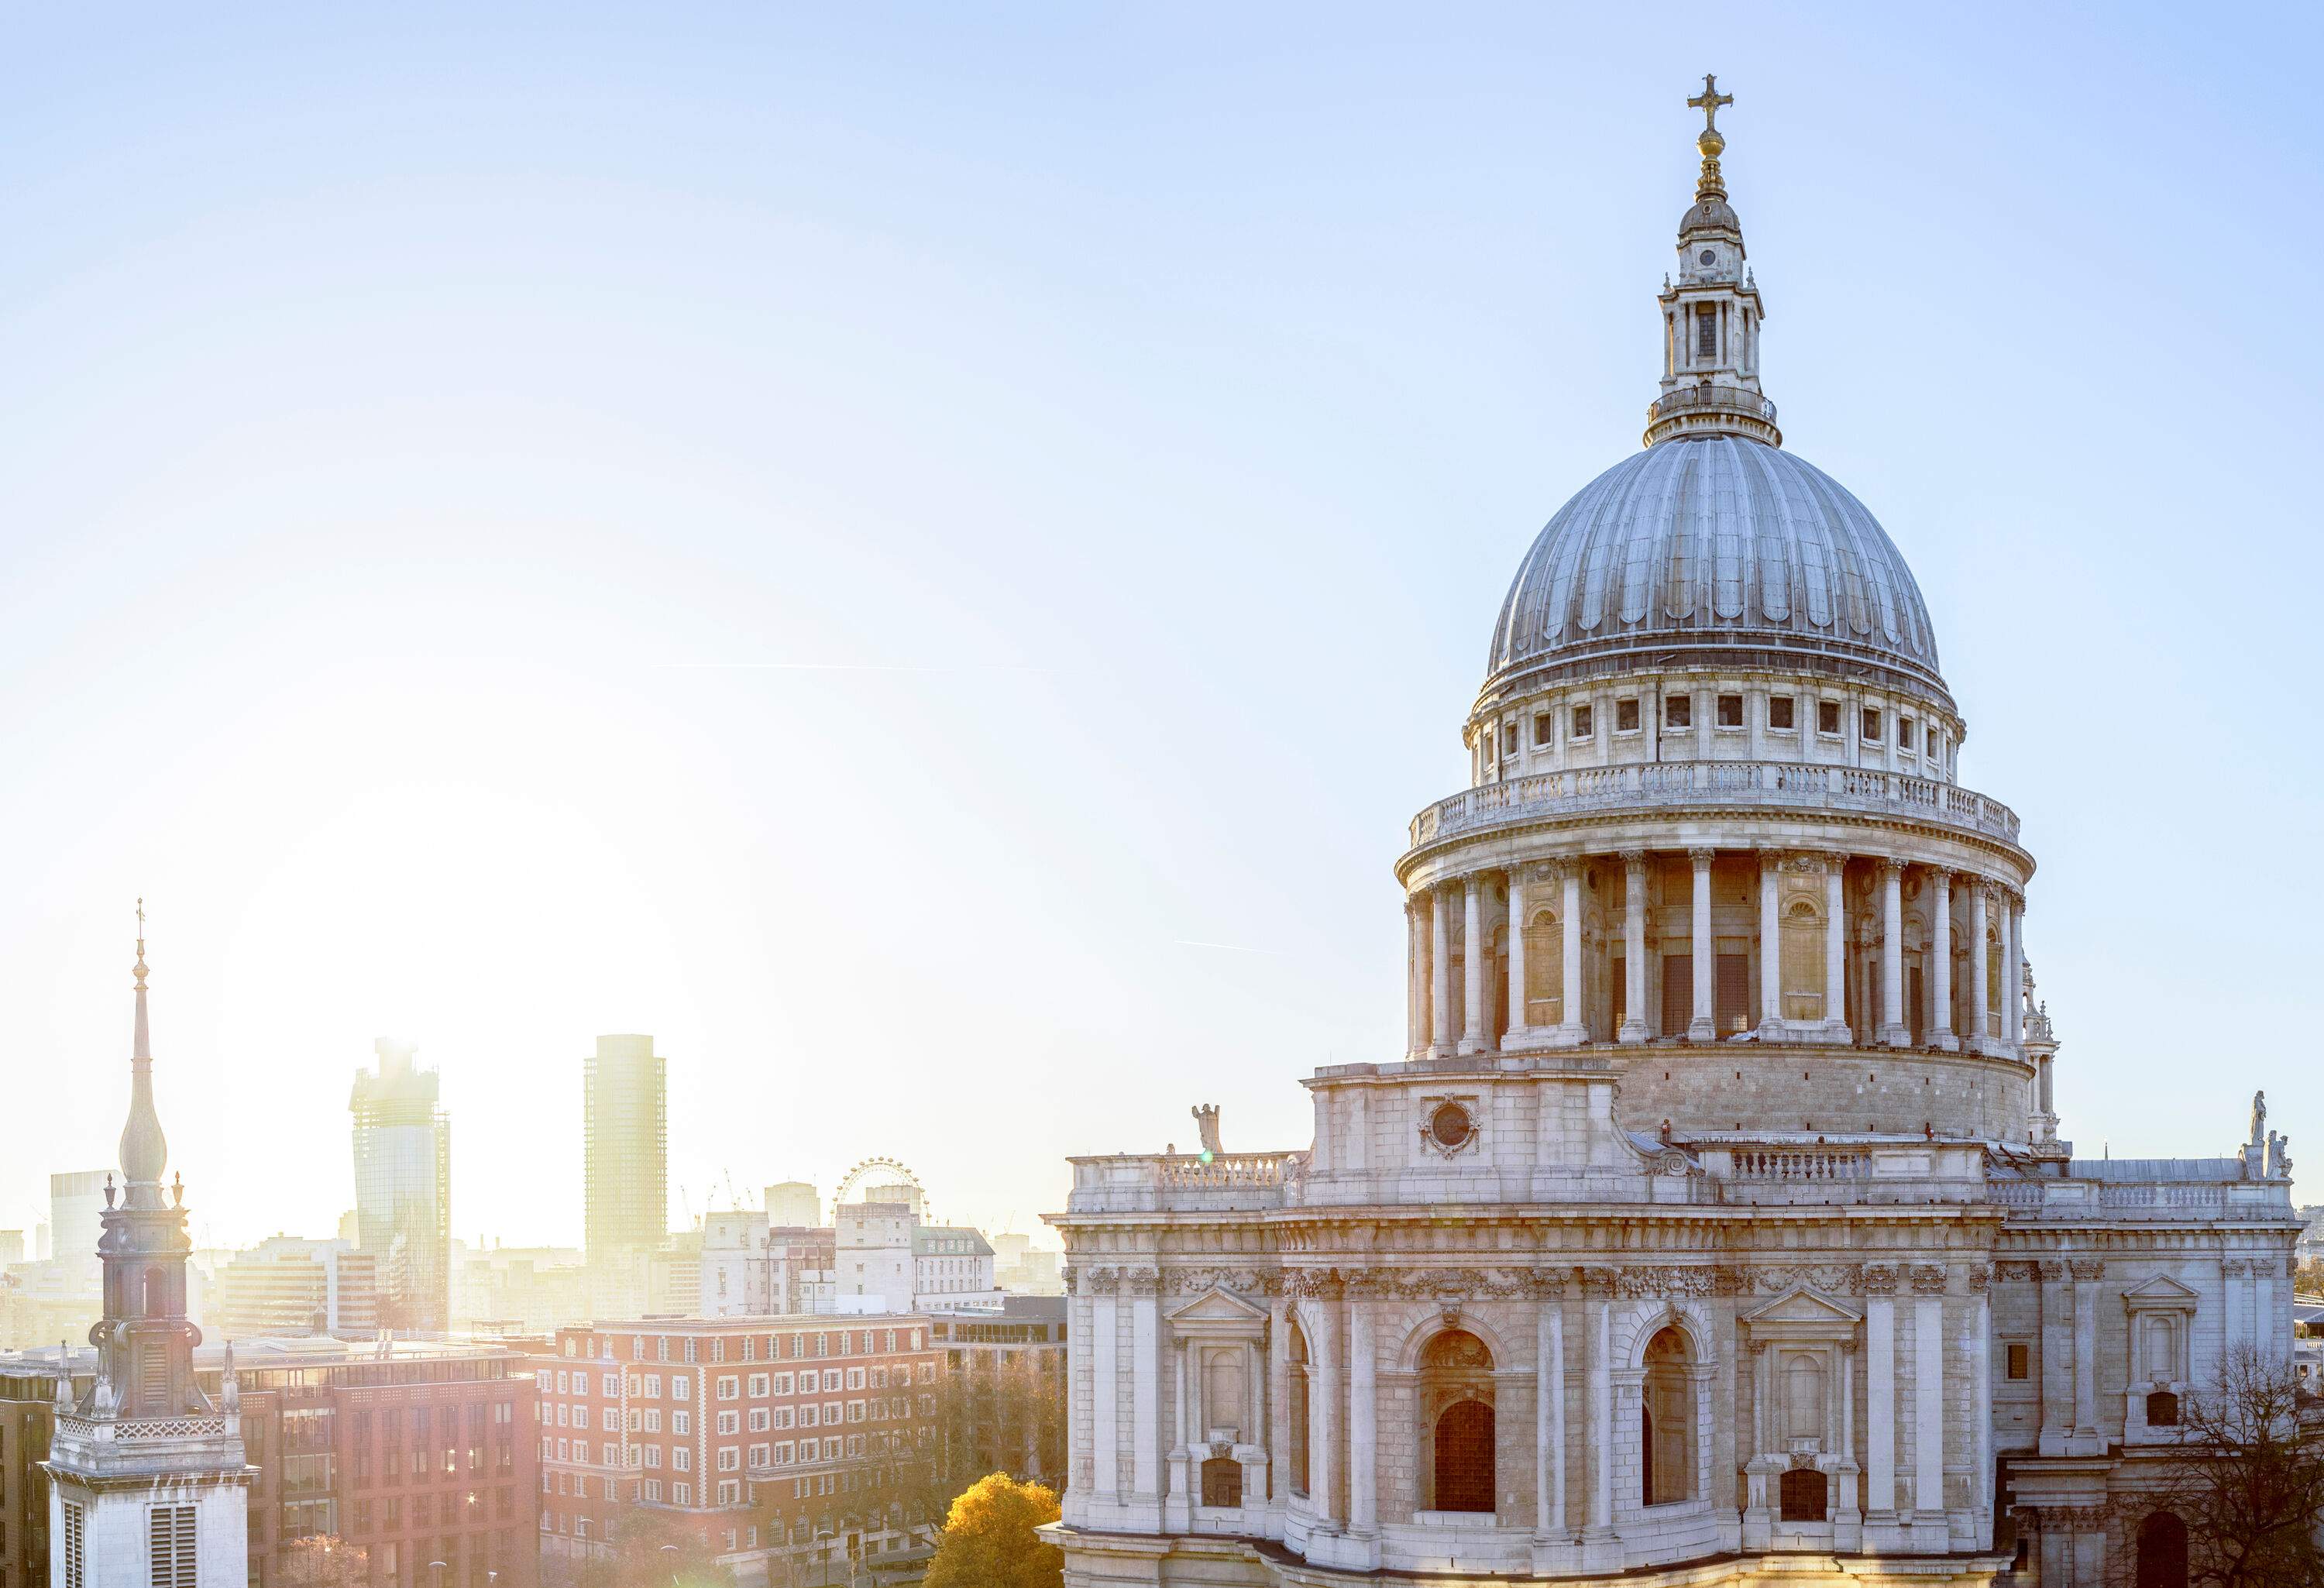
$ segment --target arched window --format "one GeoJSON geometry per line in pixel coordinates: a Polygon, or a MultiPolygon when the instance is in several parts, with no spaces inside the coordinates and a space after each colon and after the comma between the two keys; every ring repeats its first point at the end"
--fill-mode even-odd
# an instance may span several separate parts
{"type": "Polygon", "coordinates": [[[1526,1026],[1545,1027],[1563,1024],[1563,933],[1559,923],[1551,909],[1536,910],[1525,928],[1526,1026]]]}
{"type": "Polygon", "coordinates": [[[2150,1513],[2139,1525],[2136,1538],[2136,1588],[2189,1588],[2188,1532],[2183,1521],[2169,1510],[2159,1510],[2150,1513]]]}
{"type": "Polygon", "coordinates": [[[1778,1492],[1780,1519],[1789,1522],[1820,1522],[1827,1519],[1829,1487],[1826,1474],[1817,1469],[1802,1467],[1786,1470],[1779,1479],[1778,1492]]]}
{"type": "Polygon", "coordinates": [[[1646,1352],[1641,1408],[1641,1503],[1651,1506],[1694,1499],[1694,1389],[1687,1344],[1682,1330],[1667,1325],[1650,1340],[1646,1352]]]}
{"type": "Polygon", "coordinates": [[[1432,1455],[1424,1490],[1423,1509],[1438,1511],[1493,1512],[1496,1494],[1496,1421],[1491,1353],[1479,1336],[1462,1329],[1448,1329],[1428,1341],[1421,1354],[1419,1383],[1425,1444],[1432,1455]]]}
{"type": "Polygon", "coordinates": [[[1287,1344],[1288,1382],[1289,1486],[1292,1493],[1305,1498],[1309,1492],[1309,1459],[1310,1383],[1309,1352],[1304,1334],[1296,1324],[1290,1325],[1287,1344]]]}
{"type": "Polygon", "coordinates": [[[1242,1504],[1242,1469],[1239,1463],[1228,1457],[1213,1457],[1201,1463],[1202,1505],[1213,1508],[1236,1508],[1242,1504]]]}
{"type": "Polygon", "coordinates": [[[2181,1418],[2179,1397],[2170,1390],[2158,1390],[2148,1394],[2145,1402],[2145,1420],[2150,1426],[2174,1426],[2179,1425],[2181,1418]]]}
{"type": "Polygon", "coordinates": [[[1817,1023],[1827,1018],[1824,1010],[1825,952],[1826,937],[1821,909],[1808,898],[1796,898],[1786,906],[1780,923],[1781,968],[1784,1019],[1817,1023]]]}

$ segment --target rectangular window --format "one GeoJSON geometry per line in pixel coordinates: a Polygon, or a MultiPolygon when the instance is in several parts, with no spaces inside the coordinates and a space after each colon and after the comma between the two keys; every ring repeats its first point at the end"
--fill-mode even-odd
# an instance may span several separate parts
{"type": "Polygon", "coordinates": [[[1794,726],[1794,697],[1786,695],[1770,697],[1768,703],[1768,721],[1770,728],[1777,730],[1792,730],[1794,726]]]}
{"type": "Polygon", "coordinates": [[[61,1565],[62,1588],[86,1588],[86,1522],[84,1507],[77,1501],[65,1501],[62,1506],[61,1535],[57,1541],[61,1565]]]}
{"type": "MultiPolygon", "coordinates": [[[[1551,745],[1554,734],[1553,716],[1546,712],[1535,714],[1533,717],[1533,742],[1536,748],[1543,748],[1551,745]]],[[[890,1349],[894,1349],[891,1342],[890,1349]]]]}
{"type": "Polygon", "coordinates": [[[1665,697],[1665,726],[1674,728],[1685,728],[1692,725],[1692,697],[1684,694],[1674,694],[1665,697]]]}
{"type": "Polygon", "coordinates": [[[1882,736],[1882,716],[1880,711],[1874,707],[1862,708],[1860,730],[1863,741],[1867,743],[1880,743],[1882,736]]]}
{"type": "Polygon", "coordinates": [[[1640,706],[1637,697],[1627,697],[1617,700],[1616,732],[1634,732],[1638,730],[1640,724],[1640,706]]]}
{"type": "Polygon", "coordinates": [[[769,1375],[764,1373],[754,1373],[750,1376],[748,1382],[748,1394],[754,1399],[765,1398],[769,1392],[769,1375]]]}
{"type": "Polygon", "coordinates": [[[671,1414],[671,1432],[678,1436],[688,1436],[691,1431],[691,1423],[690,1413],[685,1410],[674,1410],[671,1414]]]}
{"type": "Polygon", "coordinates": [[[1518,730],[1513,723],[1504,725],[1501,733],[1501,748],[1504,755],[1514,755],[1518,751],[1518,730]]]}
{"type": "Polygon", "coordinates": [[[1840,706],[1839,702],[1821,699],[1818,703],[1818,733],[1838,736],[1841,731],[1840,706]]]}
{"type": "Polygon", "coordinates": [[[196,1510],[190,1506],[152,1506],[149,1511],[149,1581],[152,1588],[197,1588],[197,1548],[195,1527],[196,1510]]]}
{"type": "Polygon", "coordinates": [[[1703,303],[1695,307],[1696,336],[1696,356],[1702,359],[1715,359],[1717,353],[1717,308],[1714,304],[1703,303]]]}
{"type": "Polygon", "coordinates": [[[2006,1375],[2009,1380],[2021,1381],[2030,1377],[2029,1345],[2024,1342],[2011,1342],[2006,1344],[2006,1375]]]}
{"type": "Polygon", "coordinates": [[[1586,704],[1572,707],[1571,736],[1575,741],[1586,741],[1591,737],[1591,707],[1586,704]]]}
{"type": "Polygon", "coordinates": [[[723,1400],[738,1399],[740,1395],[740,1381],[735,1375],[721,1375],[716,1381],[716,1398],[723,1400]]]}
{"type": "Polygon", "coordinates": [[[1899,748],[1910,752],[1915,747],[1915,725],[1914,719],[1906,717],[1899,720],[1897,730],[1897,742],[1899,748]]]}
{"type": "Polygon", "coordinates": [[[1744,725],[1744,697],[1738,694],[1721,694],[1717,698],[1717,725],[1722,728],[1741,728],[1744,725]]]}
{"type": "Polygon", "coordinates": [[[732,1411],[723,1411],[717,1414],[716,1422],[716,1432],[722,1435],[731,1435],[740,1432],[740,1418],[738,1413],[732,1411]]]}

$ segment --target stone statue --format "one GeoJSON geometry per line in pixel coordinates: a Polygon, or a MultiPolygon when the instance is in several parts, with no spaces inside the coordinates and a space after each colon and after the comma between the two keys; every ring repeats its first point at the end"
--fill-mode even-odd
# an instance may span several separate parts
{"type": "Polygon", "coordinates": [[[1216,1104],[1196,1105],[1192,1111],[1200,1132],[1203,1150],[1215,1157],[1222,1154],[1219,1122],[1220,1110],[1216,1104]]]}
{"type": "Polygon", "coordinates": [[[2266,1177],[2272,1179],[2289,1178],[2292,1164],[2288,1151],[2289,1137],[2271,1131],[2268,1134],[2266,1161],[2266,1177]]]}
{"type": "Polygon", "coordinates": [[[2262,1147],[2265,1139],[2266,1105],[2264,1100],[2264,1090],[2255,1091],[2253,1100],[2248,1140],[2248,1145],[2255,1148],[2262,1147]]]}

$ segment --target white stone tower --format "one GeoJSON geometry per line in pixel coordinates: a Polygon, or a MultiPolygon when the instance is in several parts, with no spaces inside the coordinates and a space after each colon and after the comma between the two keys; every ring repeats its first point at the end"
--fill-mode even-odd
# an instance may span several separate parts
{"type": "Polygon", "coordinates": [[[132,1102],[118,1150],[127,1185],[117,1206],[109,1185],[99,1251],[104,1279],[104,1314],[88,1336],[99,1353],[95,1386],[78,1404],[65,1404],[69,1379],[63,1377],[50,1459],[51,1579],[54,1588],[239,1588],[247,1582],[246,1503],[250,1475],[240,1430],[237,1386],[229,1346],[222,1403],[214,1407],[194,1382],[192,1352],[201,1336],[187,1316],[186,1262],[190,1251],[181,1183],[162,1186],[167,1149],[152,1098],[141,900],[135,975],[132,1102]]]}

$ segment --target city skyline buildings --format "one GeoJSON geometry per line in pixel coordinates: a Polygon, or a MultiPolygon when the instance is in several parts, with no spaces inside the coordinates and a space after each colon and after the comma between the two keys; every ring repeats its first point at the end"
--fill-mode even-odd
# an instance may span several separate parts
{"type": "Polygon", "coordinates": [[[449,1325],[448,1269],[451,1232],[451,1125],[439,1099],[439,1076],[415,1064],[416,1044],[382,1037],[374,1040],[374,1067],[357,1070],[350,1097],[357,1249],[374,1260],[381,1297],[380,1323],[401,1331],[439,1332],[449,1325]]]}

